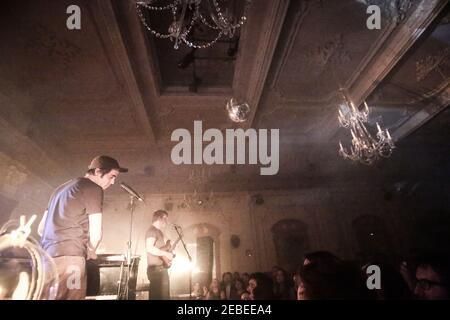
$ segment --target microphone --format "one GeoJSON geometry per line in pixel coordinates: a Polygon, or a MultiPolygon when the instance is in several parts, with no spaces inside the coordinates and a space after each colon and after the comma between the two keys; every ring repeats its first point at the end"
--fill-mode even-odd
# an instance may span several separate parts
{"type": "Polygon", "coordinates": [[[173,223],[171,223],[172,226],[176,228],[181,228],[181,226],[173,223]]]}
{"type": "Polygon", "coordinates": [[[142,202],[144,202],[144,200],[139,196],[137,192],[132,189],[131,187],[124,183],[120,183],[120,186],[131,195],[137,199],[138,200],[142,202]]]}

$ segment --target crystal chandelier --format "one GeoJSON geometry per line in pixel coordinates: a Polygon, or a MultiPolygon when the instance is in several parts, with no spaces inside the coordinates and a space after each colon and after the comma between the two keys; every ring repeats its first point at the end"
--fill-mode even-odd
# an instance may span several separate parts
{"type": "Polygon", "coordinates": [[[339,108],[339,112],[338,119],[341,127],[349,129],[352,137],[350,152],[344,149],[341,142],[339,142],[339,154],[344,158],[370,165],[372,164],[381,157],[386,158],[390,156],[395,147],[388,129],[382,130],[379,124],[376,123],[377,129],[376,138],[370,133],[365,124],[368,124],[369,108],[366,102],[364,102],[364,107],[361,111],[356,108],[353,103],[348,101],[344,95],[344,99],[346,103],[339,108]]]}
{"type": "MultiPolygon", "coordinates": [[[[174,41],[174,49],[178,49],[181,43],[185,43],[188,47],[199,49],[211,47],[215,43],[223,37],[233,38],[238,30],[247,21],[247,13],[252,0],[245,0],[243,15],[238,19],[227,9],[223,10],[222,6],[219,4],[219,0],[174,0],[169,4],[161,6],[156,6],[153,4],[161,0],[148,0],[146,1],[136,1],[136,7],[137,13],[146,29],[158,38],[174,41]],[[160,13],[165,12],[170,12],[172,16],[172,22],[169,27],[167,32],[161,32],[154,29],[150,24],[149,20],[144,16],[143,9],[160,13]],[[195,43],[191,38],[194,30],[198,26],[203,26],[217,33],[213,39],[195,43]]],[[[221,4],[228,1],[220,0],[221,4]]]]}

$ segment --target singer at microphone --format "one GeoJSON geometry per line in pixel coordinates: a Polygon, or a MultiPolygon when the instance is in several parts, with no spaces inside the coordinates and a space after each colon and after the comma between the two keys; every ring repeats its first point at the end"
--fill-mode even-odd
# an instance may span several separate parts
{"type": "Polygon", "coordinates": [[[142,202],[144,202],[144,200],[139,196],[137,192],[132,189],[131,187],[124,183],[120,183],[120,186],[132,196],[136,198],[138,200],[142,202]]]}

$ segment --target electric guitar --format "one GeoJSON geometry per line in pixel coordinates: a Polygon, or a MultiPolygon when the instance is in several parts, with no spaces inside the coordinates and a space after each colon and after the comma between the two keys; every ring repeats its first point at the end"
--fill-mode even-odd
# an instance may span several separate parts
{"type": "MultiPolygon", "coordinates": [[[[167,240],[165,245],[159,248],[161,250],[169,252],[172,252],[175,248],[178,243],[181,239],[182,235],[178,235],[180,236],[175,240],[173,244],[172,245],[170,240],[167,240]]],[[[170,259],[164,256],[160,256],[159,258],[163,261],[163,264],[164,268],[168,268],[167,269],[171,267],[173,258],[175,258],[175,254],[172,259],[170,259]]]]}

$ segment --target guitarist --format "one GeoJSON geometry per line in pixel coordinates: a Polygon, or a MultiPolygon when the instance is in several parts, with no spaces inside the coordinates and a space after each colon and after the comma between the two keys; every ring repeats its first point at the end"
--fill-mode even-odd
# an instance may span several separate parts
{"type": "Polygon", "coordinates": [[[170,262],[174,256],[171,252],[162,250],[165,245],[164,235],[162,231],[167,225],[168,221],[168,213],[163,210],[156,210],[153,215],[151,227],[147,230],[146,237],[146,242],[147,260],[148,266],[147,271],[147,275],[150,282],[149,296],[149,300],[170,300],[170,285],[168,271],[167,267],[164,264],[162,258],[167,258],[170,262]]]}

